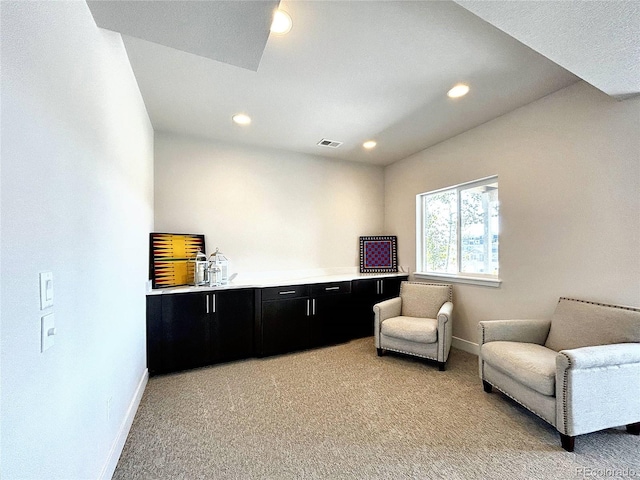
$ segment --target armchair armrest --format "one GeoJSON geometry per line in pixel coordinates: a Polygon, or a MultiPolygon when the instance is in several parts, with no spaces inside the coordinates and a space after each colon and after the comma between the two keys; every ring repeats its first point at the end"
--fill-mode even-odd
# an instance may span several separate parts
{"type": "Polygon", "coordinates": [[[382,302],[378,303],[373,306],[374,316],[374,329],[375,343],[377,348],[380,348],[380,331],[382,322],[388,318],[399,316],[401,315],[402,301],[401,297],[396,297],[382,302]]]}
{"type": "Polygon", "coordinates": [[[529,343],[533,343],[543,345],[547,338],[551,324],[551,320],[545,319],[525,319],[521,320],[499,320],[483,321],[479,322],[478,330],[480,347],[487,342],[496,341],[509,341],[529,343]]]}
{"type": "Polygon", "coordinates": [[[618,344],[585,347],[560,351],[556,358],[556,428],[563,434],[573,436],[618,426],[640,422],[640,343],[624,343],[618,344]]]}
{"type": "Polygon", "coordinates": [[[452,329],[453,331],[452,319],[453,303],[449,301],[444,303],[437,314],[438,330],[438,338],[440,339],[438,347],[438,354],[437,352],[438,361],[443,363],[447,361],[452,341],[452,329]]]}
{"type": "Polygon", "coordinates": [[[394,297],[396,298],[389,299],[379,303],[375,304],[373,308],[376,319],[381,322],[388,318],[400,316],[401,312],[402,301],[400,297],[394,297]]]}
{"type": "Polygon", "coordinates": [[[438,325],[439,330],[442,325],[450,321],[452,316],[453,304],[452,302],[445,302],[440,309],[437,315],[438,325]]]}
{"type": "Polygon", "coordinates": [[[615,344],[592,346],[560,351],[556,359],[556,365],[558,373],[568,369],[581,369],[598,368],[636,363],[640,365],[640,343],[623,343],[621,344],[615,344]]]}

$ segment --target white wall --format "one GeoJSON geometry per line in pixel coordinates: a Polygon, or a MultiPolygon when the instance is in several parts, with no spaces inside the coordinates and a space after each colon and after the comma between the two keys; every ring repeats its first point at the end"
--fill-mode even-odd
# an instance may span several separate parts
{"type": "Polygon", "coordinates": [[[415,266],[415,194],[497,174],[499,178],[499,194],[501,207],[500,260],[501,289],[460,284],[454,287],[455,314],[454,335],[476,343],[477,321],[487,319],[546,317],[552,313],[559,295],[627,305],[640,305],[640,98],[618,102],[585,83],[580,82],[388,167],[385,171],[385,225],[387,233],[399,235],[399,262],[415,266]]]}
{"type": "Polygon", "coordinates": [[[153,229],[153,132],[119,35],[97,29],[85,2],[2,2],[2,165],[1,176],[2,214],[1,277],[2,359],[1,385],[2,461],[0,475],[3,479],[93,479],[111,474],[109,460],[117,459],[118,436],[137,388],[145,379],[145,283],[147,275],[148,233],[153,229]],[[40,354],[40,320],[38,272],[53,271],[57,335],[52,349],[40,354]],[[107,401],[112,398],[111,415],[107,418],[107,401]]]}
{"type": "Polygon", "coordinates": [[[207,251],[212,252],[217,247],[231,259],[233,272],[239,272],[238,281],[260,272],[325,269],[357,266],[359,261],[359,236],[382,234],[384,199],[383,168],[375,166],[330,160],[325,158],[276,150],[257,149],[164,133],[155,133],[155,230],[161,232],[204,233],[207,251]]]}

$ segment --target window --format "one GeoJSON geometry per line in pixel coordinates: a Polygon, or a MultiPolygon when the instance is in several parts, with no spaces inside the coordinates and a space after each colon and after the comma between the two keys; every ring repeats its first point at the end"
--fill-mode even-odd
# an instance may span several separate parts
{"type": "Polygon", "coordinates": [[[417,195],[417,276],[432,277],[444,277],[469,283],[499,286],[498,274],[499,270],[499,220],[498,177],[490,177],[484,179],[417,195]]]}

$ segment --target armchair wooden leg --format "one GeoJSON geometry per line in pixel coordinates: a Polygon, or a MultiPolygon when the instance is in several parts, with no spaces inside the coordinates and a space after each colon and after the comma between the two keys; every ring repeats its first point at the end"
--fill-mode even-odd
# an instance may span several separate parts
{"type": "Polygon", "coordinates": [[[492,391],[492,385],[489,383],[483,380],[483,388],[486,393],[491,393],[492,391]]]}
{"type": "Polygon", "coordinates": [[[562,448],[569,452],[573,452],[574,451],[575,441],[575,436],[570,436],[560,433],[561,441],[562,448]]]}
{"type": "Polygon", "coordinates": [[[384,349],[380,348],[377,348],[377,355],[380,357],[384,355],[386,353],[384,349]]]}
{"type": "Polygon", "coordinates": [[[634,435],[640,435],[640,422],[636,423],[635,423],[627,425],[626,428],[627,432],[634,435]]]}
{"type": "Polygon", "coordinates": [[[446,363],[447,362],[436,362],[438,363],[439,371],[445,371],[446,363]]]}

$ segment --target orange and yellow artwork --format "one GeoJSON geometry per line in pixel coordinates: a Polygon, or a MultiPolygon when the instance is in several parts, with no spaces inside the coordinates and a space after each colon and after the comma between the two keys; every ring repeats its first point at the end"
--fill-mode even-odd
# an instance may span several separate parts
{"type": "Polygon", "coordinates": [[[150,275],[153,288],[158,288],[192,284],[194,277],[194,259],[199,250],[205,254],[204,235],[190,234],[156,233],[150,233],[150,275]]]}

